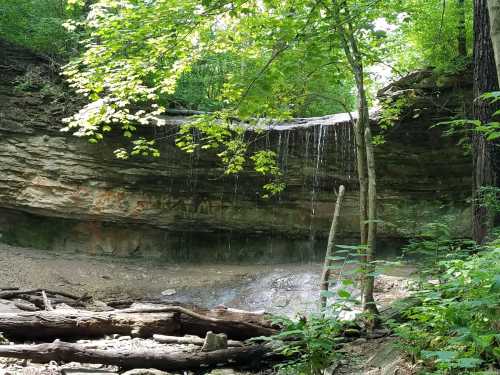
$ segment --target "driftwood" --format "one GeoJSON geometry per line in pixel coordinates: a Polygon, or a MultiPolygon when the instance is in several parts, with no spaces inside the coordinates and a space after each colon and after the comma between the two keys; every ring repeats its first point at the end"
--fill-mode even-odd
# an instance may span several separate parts
{"type": "Polygon", "coordinates": [[[23,301],[14,301],[13,303],[15,307],[16,307],[21,310],[26,311],[36,311],[39,309],[34,304],[29,302],[23,301]]]}
{"type": "Polygon", "coordinates": [[[114,334],[131,335],[145,337],[150,336],[154,333],[171,334],[178,332],[180,328],[179,321],[173,313],[155,313],[149,314],[133,313],[123,313],[119,311],[105,312],[95,312],[71,309],[58,309],[50,311],[44,311],[0,314],[0,331],[10,338],[21,339],[43,339],[87,337],[101,337],[107,334],[114,334]]]}
{"type": "Polygon", "coordinates": [[[120,310],[125,313],[158,313],[167,312],[178,313],[183,334],[190,334],[200,336],[204,336],[209,331],[216,333],[225,333],[230,338],[241,340],[259,336],[269,336],[275,334],[276,330],[271,327],[269,322],[265,318],[263,314],[256,314],[248,312],[228,309],[201,310],[195,311],[179,306],[167,306],[163,307],[135,308],[120,310]]]}
{"type": "Polygon", "coordinates": [[[192,353],[151,350],[143,351],[135,351],[116,349],[99,350],[95,349],[88,349],[82,345],[56,341],[52,343],[33,345],[6,345],[0,346],[0,356],[4,357],[30,359],[39,362],[59,361],[70,362],[93,363],[119,366],[126,369],[151,367],[156,369],[172,371],[194,369],[228,363],[232,365],[244,365],[250,367],[256,367],[260,365],[264,357],[272,352],[267,346],[257,345],[220,350],[209,352],[196,352],[192,353]]]}
{"type": "Polygon", "coordinates": [[[54,309],[49,298],[48,297],[45,291],[42,290],[41,294],[44,305],[45,310],[50,311],[51,311],[54,309]]]}
{"type": "Polygon", "coordinates": [[[154,334],[176,335],[191,334],[204,337],[208,331],[225,334],[232,339],[247,339],[252,337],[273,335],[276,331],[268,325],[263,316],[254,314],[230,312],[223,310],[210,310],[202,312],[197,312],[178,306],[168,306],[156,308],[137,308],[99,312],[71,309],[55,309],[51,311],[43,311],[0,314],[0,332],[13,339],[45,339],[87,337],[101,337],[108,334],[114,334],[129,335],[137,337],[150,337],[154,334]]]}
{"type": "MultiPolygon", "coordinates": [[[[170,336],[166,335],[154,334],[153,339],[157,342],[165,344],[179,344],[190,345],[203,346],[205,340],[197,336],[170,336]]],[[[227,344],[229,348],[230,347],[240,347],[244,346],[243,342],[234,340],[228,340],[227,344]]]]}
{"type": "Polygon", "coordinates": [[[210,331],[206,333],[206,335],[203,346],[202,346],[201,350],[206,352],[226,349],[228,348],[227,337],[225,334],[216,334],[210,331]]]}
{"type": "MultiPolygon", "coordinates": [[[[9,300],[13,301],[18,300],[22,300],[26,302],[34,305],[39,310],[45,310],[45,302],[43,296],[39,296],[34,294],[27,294],[25,295],[21,295],[10,298],[9,300]]],[[[80,306],[82,304],[75,304],[71,302],[73,301],[66,298],[51,298],[50,300],[52,305],[58,305],[64,303],[73,307],[80,306]]]]}
{"type": "Polygon", "coordinates": [[[53,295],[57,296],[57,295],[71,299],[76,300],[80,300],[83,298],[66,292],[48,290],[39,288],[37,289],[23,290],[19,290],[16,288],[5,288],[5,291],[0,292],[0,299],[8,299],[22,295],[35,294],[44,292],[48,295],[53,295]]]}
{"type": "Polygon", "coordinates": [[[65,304],[74,307],[84,307],[83,301],[89,297],[85,296],[80,297],[66,292],[49,290],[45,290],[40,288],[36,289],[21,290],[18,288],[13,287],[11,288],[0,288],[0,299],[12,300],[19,299],[26,301],[35,305],[39,310],[50,310],[51,307],[60,304],[65,304]]]}

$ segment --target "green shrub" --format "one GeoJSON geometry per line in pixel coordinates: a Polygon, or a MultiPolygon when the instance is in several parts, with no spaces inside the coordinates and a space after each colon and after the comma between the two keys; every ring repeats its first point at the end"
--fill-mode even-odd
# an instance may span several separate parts
{"type": "Polygon", "coordinates": [[[282,326],[282,331],[276,335],[270,338],[262,338],[273,342],[276,347],[277,352],[288,358],[287,361],[277,366],[278,372],[286,374],[307,375],[319,375],[326,368],[338,359],[340,355],[334,350],[337,345],[343,338],[339,336],[343,329],[343,325],[341,321],[327,317],[323,317],[319,315],[312,315],[308,317],[302,317],[298,320],[294,320],[283,317],[275,318],[274,323],[282,326]]]}
{"type": "Polygon", "coordinates": [[[438,262],[434,274],[438,278],[422,284],[416,294],[423,303],[404,312],[408,322],[393,327],[400,340],[400,347],[408,353],[415,360],[422,361],[433,374],[472,374],[485,369],[498,368],[500,361],[500,243],[492,243],[476,254],[463,259],[443,260],[438,262]]]}
{"type": "Polygon", "coordinates": [[[403,247],[403,258],[410,258],[418,263],[421,278],[425,279],[441,273],[441,268],[440,263],[447,260],[463,259],[467,259],[471,253],[477,252],[478,248],[473,240],[467,239],[457,239],[452,237],[448,224],[445,219],[443,222],[432,222],[425,225],[418,231],[417,238],[411,239],[409,243],[403,247]]]}

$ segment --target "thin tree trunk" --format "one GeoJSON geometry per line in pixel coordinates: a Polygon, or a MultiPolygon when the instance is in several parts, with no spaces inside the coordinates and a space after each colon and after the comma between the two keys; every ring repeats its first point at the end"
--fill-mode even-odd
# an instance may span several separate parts
{"type": "Polygon", "coordinates": [[[344,1],[340,5],[334,0],[333,5],[334,18],[342,25],[336,27],[341,39],[347,60],[353,72],[356,84],[358,101],[358,118],[354,126],[356,143],[358,174],[360,189],[360,231],[361,245],[366,247],[366,253],[363,260],[364,275],[361,287],[362,291],[362,300],[363,310],[376,313],[376,307],[373,302],[373,286],[374,280],[372,272],[370,277],[368,258],[373,259],[376,233],[376,178],[374,157],[372,147],[371,131],[366,132],[370,125],[368,103],[364,83],[363,59],[351,24],[348,20],[350,16],[348,6],[344,1]],[[371,234],[370,244],[368,244],[368,234],[371,234]],[[368,220],[369,212],[372,216],[372,220],[368,220]],[[341,16],[342,10],[347,20],[341,16]],[[371,162],[371,169],[367,166],[371,162]]]}
{"type": "MultiPolygon", "coordinates": [[[[474,51],[473,94],[475,99],[473,105],[473,117],[484,123],[490,122],[495,107],[478,98],[484,93],[498,90],[499,85],[490,33],[487,0],[474,0],[474,51]]],[[[494,146],[484,138],[483,134],[476,134],[472,136],[473,171],[472,237],[478,243],[484,243],[492,224],[492,215],[479,202],[479,191],[481,187],[490,186],[496,186],[496,178],[494,158],[495,158],[494,146]]]]}
{"type": "Polygon", "coordinates": [[[345,191],[345,188],[342,184],[339,189],[335,207],[328,240],[326,253],[324,263],[323,271],[321,279],[320,290],[321,290],[320,301],[321,309],[325,310],[327,303],[327,297],[324,292],[327,292],[329,288],[329,281],[331,270],[332,261],[330,258],[333,254],[335,243],[336,235],[340,213],[340,211],[345,191]]]}
{"type": "Polygon", "coordinates": [[[499,85],[500,85],[500,2],[497,0],[488,0],[488,10],[490,22],[490,34],[492,42],[496,64],[497,73],[499,85]]]}
{"type": "Polygon", "coordinates": [[[459,56],[466,57],[467,55],[466,31],[465,12],[465,0],[457,0],[458,10],[459,14],[458,15],[458,52],[459,56]]]}
{"type": "MultiPolygon", "coordinates": [[[[357,168],[359,185],[359,209],[360,231],[360,241],[361,245],[365,245],[367,241],[367,211],[368,181],[366,161],[366,150],[364,134],[365,128],[369,121],[368,105],[364,88],[364,79],[361,54],[357,50],[357,45],[353,35],[350,34],[349,30],[341,25],[338,30],[341,38],[345,54],[355,78],[357,90],[357,105],[358,117],[354,124],[357,168]]],[[[341,17],[337,14],[337,19],[341,21],[341,17]]]]}
{"type": "Polygon", "coordinates": [[[374,151],[373,152],[372,136],[369,124],[365,127],[365,139],[367,158],[367,169],[369,178],[368,195],[368,234],[366,252],[366,267],[365,284],[363,292],[363,311],[368,311],[374,314],[379,314],[373,297],[375,273],[374,259],[376,247],[377,221],[376,175],[374,151]]]}
{"type": "Polygon", "coordinates": [[[358,118],[354,126],[357,156],[357,164],[359,184],[359,209],[360,231],[360,241],[361,245],[365,245],[367,241],[367,205],[368,181],[366,171],[366,152],[365,143],[363,135],[365,126],[365,120],[361,117],[364,117],[358,109],[358,118]]]}
{"type": "Polygon", "coordinates": [[[363,311],[367,311],[376,314],[378,313],[374,300],[373,294],[374,286],[374,278],[372,268],[372,263],[375,254],[376,236],[376,221],[377,217],[376,204],[376,183],[375,162],[372,143],[368,105],[364,83],[364,75],[362,61],[357,49],[356,41],[352,35],[349,35],[350,43],[354,52],[354,59],[355,63],[353,67],[355,74],[358,96],[358,112],[357,131],[363,140],[363,150],[362,154],[357,156],[358,159],[363,158],[364,169],[362,177],[360,173],[360,185],[363,184],[363,190],[360,189],[360,225],[362,237],[361,240],[361,245],[365,246],[364,250],[365,252],[363,270],[362,295],[362,303],[363,311]]]}

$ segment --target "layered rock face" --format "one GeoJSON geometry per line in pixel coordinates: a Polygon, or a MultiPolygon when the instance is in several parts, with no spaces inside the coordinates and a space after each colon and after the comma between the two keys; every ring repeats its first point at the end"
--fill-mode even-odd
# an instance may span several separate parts
{"type": "MultiPolygon", "coordinates": [[[[186,154],[174,146],[175,134],[184,118],[172,117],[165,128],[156,130],[156,137],[161,139],[159,159],[138,158],[126,161],[117,160],[112,153],[120,144],[120,136],[111,136],[101,144],[91,145],[87,141],[59,131],[62,118],[76,108],[67,91],[58,83],[47,62],[29,52],[0,42],[0,196],[0,241],[39,248],[116,255],[155,255],[178,259],[238,260],[274,256],[289,260],[309,258],[321,249],[321,243],[312,240],[324,238],[328,231],[335,199],[334,190],[341,183],[346,184],[347,194],[340,224],[342,237],[355,241],[358,228],[357,210],[357,188],[352,129],[349,121],[339,121],[336,116],[306,121],[297,121],[291,126],[276,126],[255,143],[255,147],[269,147],[277,151],[286,177],[287,189],[278,198],[261,199],[262,178],[249,171],[236,176],[226,176],[214,155],[209,153],[186,154]]],[[[469,80],[458,77],[438,77],[429,72],[420,72],[386,89],[382,94],[389,98],[405,97],[406,102],[398,123],[387,132],[385,143],[376,147],[379,197],[381,218],[380,237],[390,239],[410,237],[423,224],[447,217],[457,234],[467,235],[469,218],[466,200],[470,192],[471,161],[453,139],[443,137],[439,128],[429,128],[438,121],[463,111],[471,90],[469,80]]]]}

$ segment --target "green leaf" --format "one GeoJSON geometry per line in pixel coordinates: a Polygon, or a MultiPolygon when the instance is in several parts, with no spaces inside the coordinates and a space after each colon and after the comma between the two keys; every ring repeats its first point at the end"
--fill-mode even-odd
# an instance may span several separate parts
{"type": "Polygon", "coordinates": [[[458,354],[458,352],[454,351],[422,351],[422,355],[424,358],[428,358],[437,357],[438,361],[443,362],[451,362],[458,354]]]}
{"type": "Polygon", "coordinates": [[[492,132],[487,135],[487,140],[491,141],[500,138],[500,132],[495,132],[497,131],[493,132],[492,132]]]}
{"type": "Polygon", "coordinates": [[[492,343],[495,337],[493,334],[489,334],[491,335],[482,335],[474,336],[474,340],[483,350],[489,347],[492,343]]]}
{"type": "Polygon", "coordinates": [[[478,358],[460,358],[458,359],[457,360],[457,364],[459,368],[474,368],[480,366],[483,362],[484,361],[478,358]]]}
{"type": "Polygon", "coordinates": [[[500,292],[500,274],[496,274],[494,278],[493,284],[492,285],[490,289],[491,292],[500,292]]]}
{"type": "Polygon", "coordinates": [[[337,292],[337,293],[341,298],[346,299],[351,297],[351,293],[344,289],[339,289],[337,292]]]}
{"type": "Polygon", "coordinates": [[[343,260],[341,261],[345,260],[345,257],[339,256],[329,256],[325,258],[329,259],[328,260],[336,261],[343,260]]]}

